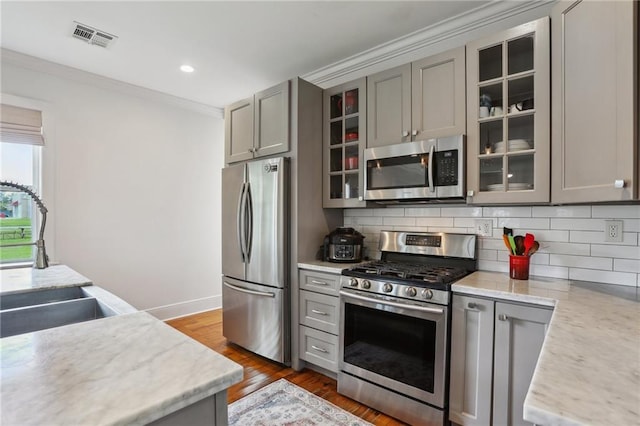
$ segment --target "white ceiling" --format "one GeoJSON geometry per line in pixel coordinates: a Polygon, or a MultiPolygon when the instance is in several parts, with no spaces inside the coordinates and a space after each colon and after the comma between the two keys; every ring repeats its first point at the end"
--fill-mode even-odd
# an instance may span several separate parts
{"type": "Polygon", "coordinates": [[[220,107],[287,79],[307,74],[383,43],[484,5],[488,1],[423,1],[351,2],[307,1],[299,2],[141,1],[110,2],[100,1],[63,2],[4,1],[0,2],[2,48],[11,50],[211,106],[220,107]],[[118,36],[117,42],[107,49],[86,43],[71,37],[74,20],[118,36]],[[197,70],[191,74],[182,73],[178,67],[184,63],[191,64],[197,70]]]}

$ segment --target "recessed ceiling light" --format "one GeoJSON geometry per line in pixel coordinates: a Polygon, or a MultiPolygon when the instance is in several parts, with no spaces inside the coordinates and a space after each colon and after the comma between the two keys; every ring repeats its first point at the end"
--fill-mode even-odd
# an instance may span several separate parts
{"type": "Polygon", "coordinates": [[[192,66],[188,65],[185,64],[180,67],[180,70],[186,73],[190,73],[194,72],[194,68],[192,66]]]}

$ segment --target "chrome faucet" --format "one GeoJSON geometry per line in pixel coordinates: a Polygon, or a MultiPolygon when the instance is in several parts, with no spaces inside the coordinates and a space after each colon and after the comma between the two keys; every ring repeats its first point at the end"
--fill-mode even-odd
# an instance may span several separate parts
{"type": "Polygon", "coordinates": [[[39,269],[43,269],[48,267],[48,256],[46,253],[44,237],[44,233],[46,222],[47,213],[48,211],[44,204],[34,191],[28,187],[20,184],[9,181],[0,181],[0,188],[7,187],[14,188],[24,192],[32,198],[39,208],[42,218],[39,234],[39,237],[37,241],[32,243],[24,243],[1,245],[1,247],[9,247],[31,245],[36,245],[36,258],[33,267],[39,269]]]}

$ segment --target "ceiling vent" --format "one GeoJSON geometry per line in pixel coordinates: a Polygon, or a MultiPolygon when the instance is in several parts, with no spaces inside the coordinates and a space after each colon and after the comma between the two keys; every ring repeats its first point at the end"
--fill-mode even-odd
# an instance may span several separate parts
{"type": "Polygon", "coordinates": [[[74,21],[73,34],[72,32],[73,37],[84,41],[88,43],[106,48],[110,47],[116,41],[118,37],[116,36],[90,26],[74,21]]]}

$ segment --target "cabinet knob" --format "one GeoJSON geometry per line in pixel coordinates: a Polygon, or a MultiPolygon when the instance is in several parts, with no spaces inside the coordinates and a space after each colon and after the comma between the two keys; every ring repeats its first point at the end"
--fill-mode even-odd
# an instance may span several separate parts
{"type": "Polygon", "coordinates": [[[620,188],[624,188],[625,184],[624,180],[620,179],[614,181],[614,187],[620,189],[620,188]]]}
{"type": "Polygon", "coordinates": [[[471,309],[475,309],[477,308],[477,304],[472,302],[468,303],[468,308],[471,309]]]}
{"type": "Polygon", "coordinates": [[[499,320],[502,321],[507,321],[509,319],[507,315],[503,314],[499,314],[498,317],[499,320]]]}
{"type": "Polygon", "coordinates": [[[254,153],[253,148],[252,148],[248,149],[249,154],[250,153],[253,153],[253,151],[254,153]]]}
{"type": "Polygon", "coordinates": [[[409,136],[410,132],[408,130],[404,130],[403,132],[402,130],[402,137],[405,137],[409,136]]]}
{"type": "Polygon", "coordinates": [[[417,130],[412,130],[411,133],[412,136],[416,136],[417,135],[419,131],[417,130]]]}

